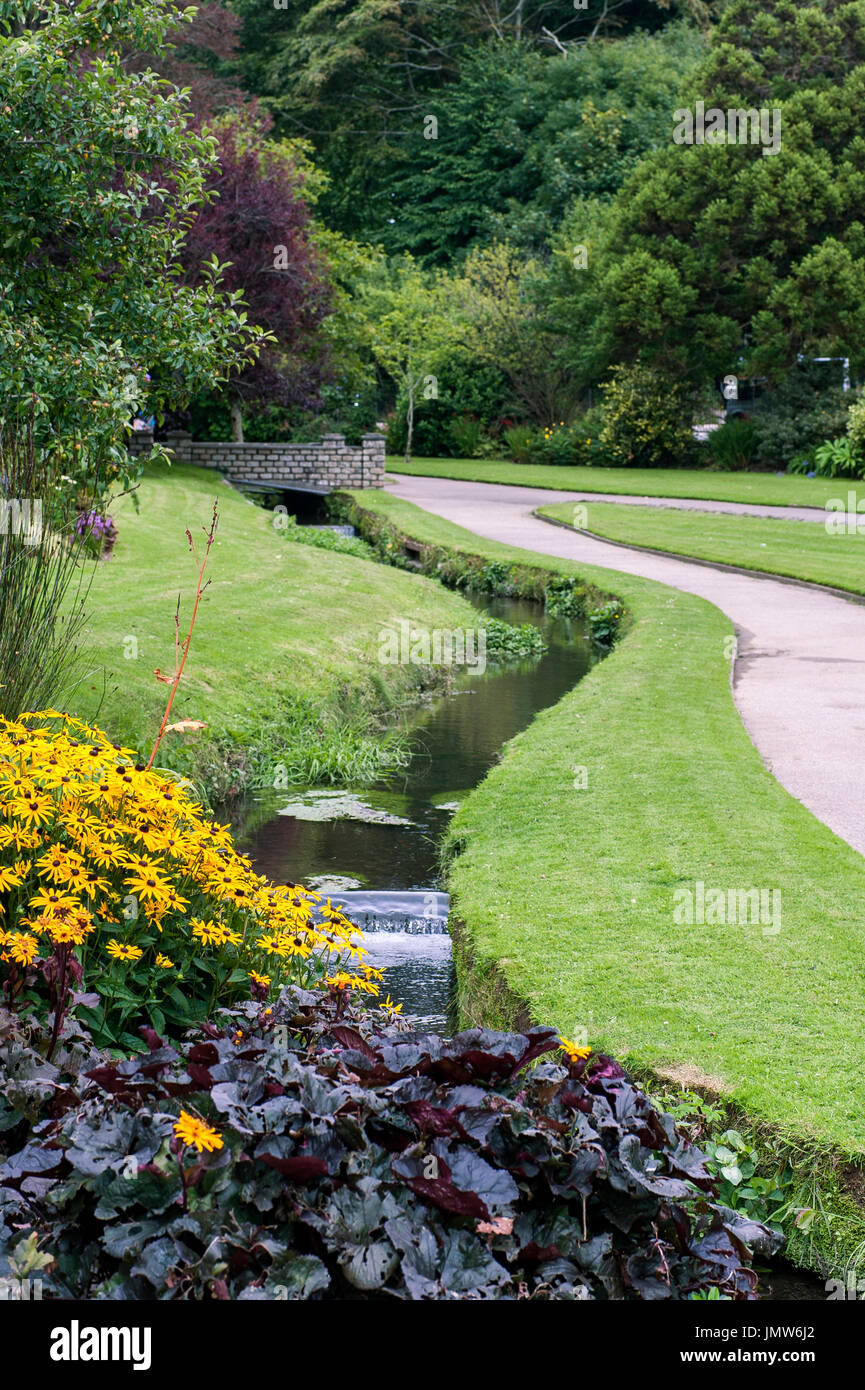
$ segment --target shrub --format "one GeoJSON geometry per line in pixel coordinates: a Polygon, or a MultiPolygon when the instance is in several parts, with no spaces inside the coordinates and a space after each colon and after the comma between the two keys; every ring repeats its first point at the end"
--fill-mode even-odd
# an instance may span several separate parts
{"type": "Polygon", "coordinates": [[[464,415],[459,417],[454,417],[450,422],[448,428],[451,440],[451,447],[456,457],[474,458],[479,454],[483,435],[483,426],[476,416],[464,415]]]}
{"type": "Polygon", "coordinates": [[[584,616],[586,607],[586,586],[575,576],[550,577],[545,592],[545,609],[552,617],[576,618],[584,616]]]}
{"type": "MultiPolygon", "coordinates": [[[[415,404],[413,451],[420,457],[461,457],[483,454],[487,445],[486,432],[501,416],[506,407],[507,385],[501,372],[493,366],[472,361],[456,352],[439,369],[436,398],[420,398],[415,404]],[[469,445],[474,447],[471,455],[464,452],[466,438],[461,436],[463,419],[478,423],[466,426],[469,445]]],[[[407,398],[400,392],[388,433],[388,452],[402,453],[405,447],[407,398]]]]}
{"type": "Polygon", "coordinates": [[[856,478],[865,476],[865,470],[860,462],[854,443],[848,437],[841,437],[823,443],[813,450],[810,458],[803,455],[795,457],[788,463],[786,471],[791,474],[835,478],[856,478]]]}
{"type": "Polygon", "coordinates": [[[619,600],[612,600],[590,611],[586,615],[593,645],[603,651],[609,650],[616,642],[625,613],[625,609],[619,600]]]}
{"type": "Polygon", "coordinates": [[[847,428],[851,394],[839,388],[826,388],[824,377],[803,367],[781,382],[761,400],[759,409],[754,413],[753,422],[757,436],[757,461],[762,468],[782,470],[796,457],[810,457],[823,442],[843,435],[847,428]]]}
{"type": "Polygon", "coordinates": [[[691,428],[692,402],[684,385],[667,380],[644,365],[616,366],[604,387],[604,422],[600,436],[600,445],[605,456],[604,461],[611,466],[656,467],[680,467],[695,463],[697,452],[691,428]]]}
{"type": "Polygon", "coordinates": [[[825,442],[816,449],[814,455],[815,470],[818,477],[860,477],[860,466],[851,439],[844,437],[825,442]]]}
{"type": "Polygon", "coordinates": [[[865,397],[860,397],[849,407],[847,419],[847,436],[850,442],[852,453],[858,467],[858,476],[865,478],[865,397]]]}
{"type": "Polygon", "coordinates": [[[53,1066],[8,1018],[0,1018],[0,1066],[9,1080],[0,1100],[0,1271],[21,1269],[41,1247],[43,1298],[307,1300],[383,1299],[686,1299],[707,1295],[745,1301],[756,1297],[750,1249],[772,1250],[778,1240],[760,1225],[718,1205],[703,1156],[610,1058],[569,1046],[561,1053],[553,1029],[508,1033],[474,1029],[450,1040],[406,1031],[387,1014],[363,1015],[347,1007],[341,990],[312,994],[292,987],[269,1011],[251,1003],[174,1049],[148,1030],[149,1056],[118,1063],[94,1052],[86,1036],[69,1033],[53,1066]]]}
{"type": "MultiPolygon", "coordinates": [[[[136,752],[114,746],[104,734],[68,716],[50,711],[0,723],[0,975],[3,999],[20,1007],[28,999],[45,1013],[50,1007],[58,1030],[72,989],[99,1043],[127,1048],[141,1046],[129,1023],[143,1022],[174,1032],[208,1016],[216,1005],[267,992],[288,980],[309,984],[361,954],[346,918],[301,886],[274,886],[234,850],[228,828],[209,821],[185,784],[136,764],[136,752]]],[[[357,986],[375,993],[374,973],[360,965],[357,986]]]]}
{"type": "Polygon", "coordinates": [[[705,446],[712,466],[723,471],[740,471],[752,468],[757,458],[759,438],[757,428],[752,420],[739,417],[734,417],[727,420],[716,430],[710,434],[705,446]]]}
{"type": "Polygon", "coordinates": [[[567,425],[561,421],[542,429],[526,426],[517,426],[504,429],[501,437],[510,456],[518,463],[570,466],[589,463],[592,450],[592,441],[585,424],[567,425]]]}

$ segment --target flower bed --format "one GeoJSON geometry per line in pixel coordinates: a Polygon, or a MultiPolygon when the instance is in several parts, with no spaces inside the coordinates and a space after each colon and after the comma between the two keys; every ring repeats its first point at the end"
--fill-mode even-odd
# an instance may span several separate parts
{"type": "Polygon", "coordinates": [[[16,1018],[0,1010],[0,1067],[9,1077],[0,1104],[0,1271],[23,1279],[38,1269],[46,1298],[215,1299],[752,1299],[756,1283],[749,1249],[771,1250],[777,1242],[765,1228],[718,1205],[703,1156],[609,1058],[560,1046],[550,1028],[503,1034],[475,1028],[449,1041],[408,1032],[379,1010],[352,1011],[339,988],[322,995],[290,987],[272,1007],[249,1002],[174,1049],[148,1029],[149,1055],[119,1062],[99,1053],[74,1025],[64,1031],[54,1065],[46,1062],[40,1037],[27,1041],[16,1018]]]}
{"type": "Polygon", "coordinates": [[[106,735],[66,715],[49,711],[0,722],[0,998],[18,1008],[32,1004],[59,1027],[64,1010],[73,1003],[99,1044],[140,1051],[142,1023],[173,1034],[209,1016],[215,1007],[253,996],[262,1000],[290,980],[307,986],[339,973],[359,990],[376,994],[378,973],[361,962],[365,951],[342,913],[300,885],[274,886],[234,849],[229,830],[208,818],[187,784],[136,763],[136,752],[113,745],[106,735]]]}

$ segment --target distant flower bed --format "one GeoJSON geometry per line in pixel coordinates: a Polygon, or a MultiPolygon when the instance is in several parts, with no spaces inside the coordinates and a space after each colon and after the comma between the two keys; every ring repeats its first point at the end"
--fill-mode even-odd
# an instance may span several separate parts
{"type": "Polygon", "coordinates": [[[288,982],[310,985],[338,975],[361,992],[376,994],[378,973],[362,964],[364,949],[343,913],[300,885],[275,886],[235,850],[229,830],[209,820],[186,784],[136,763],[136,752],[113,745],[104,733],[66,715],[50,711],[0,721],[0,1001],[19,1008],[27,1002],[56,1016],[72,1002],[100,1044],[140,1050],[142,1022],[172,1034],[208,1016],[214,1008],[252,996],[262,1000],[288,982]]]}

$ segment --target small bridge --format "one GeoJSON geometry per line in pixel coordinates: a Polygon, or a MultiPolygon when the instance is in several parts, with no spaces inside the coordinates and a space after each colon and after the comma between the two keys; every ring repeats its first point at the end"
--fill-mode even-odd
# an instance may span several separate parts
{"type": "MultiPolygon", "coordinates": [[[[341,434],[325,434],[319,443],[243,443],[216,441],[194,441],[188,433],[172,432],[167,435],[166,446],[176,461],[217,470],[239,487],[261,492],[297,491],[324,495],[340,488],[381,488],[385,478],[385,437],[376,433],[364,435],[359,446],[348,445],[341,434]]],[[[148,452],[153,444],[152,432],[133,431],[129,446],[131,452],[137,455],[148,452]]]]}

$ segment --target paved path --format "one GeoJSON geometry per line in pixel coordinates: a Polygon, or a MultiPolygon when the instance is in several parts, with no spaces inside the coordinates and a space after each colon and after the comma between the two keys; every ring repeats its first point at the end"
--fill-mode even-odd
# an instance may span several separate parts
{"type": "MultiPolygon", "coordinates": [[[[731,618],[740,639],[734,678],[734,697],[745,725],[760,754],[779,782],[843,839],[865,856],[865,607],[817,590],[791,586],[769,579],[718,571],[677,559],[631,551],[555,527],[531,515],[534,508],[562,501],[582,499],[586,494],[423,477],[388,474],[387,490],[481,536],[515,546],[649,578],[708,599],[731,618]]],[[[730,504],[716,503],[713,507],[729,509],[730,504]]]]}

